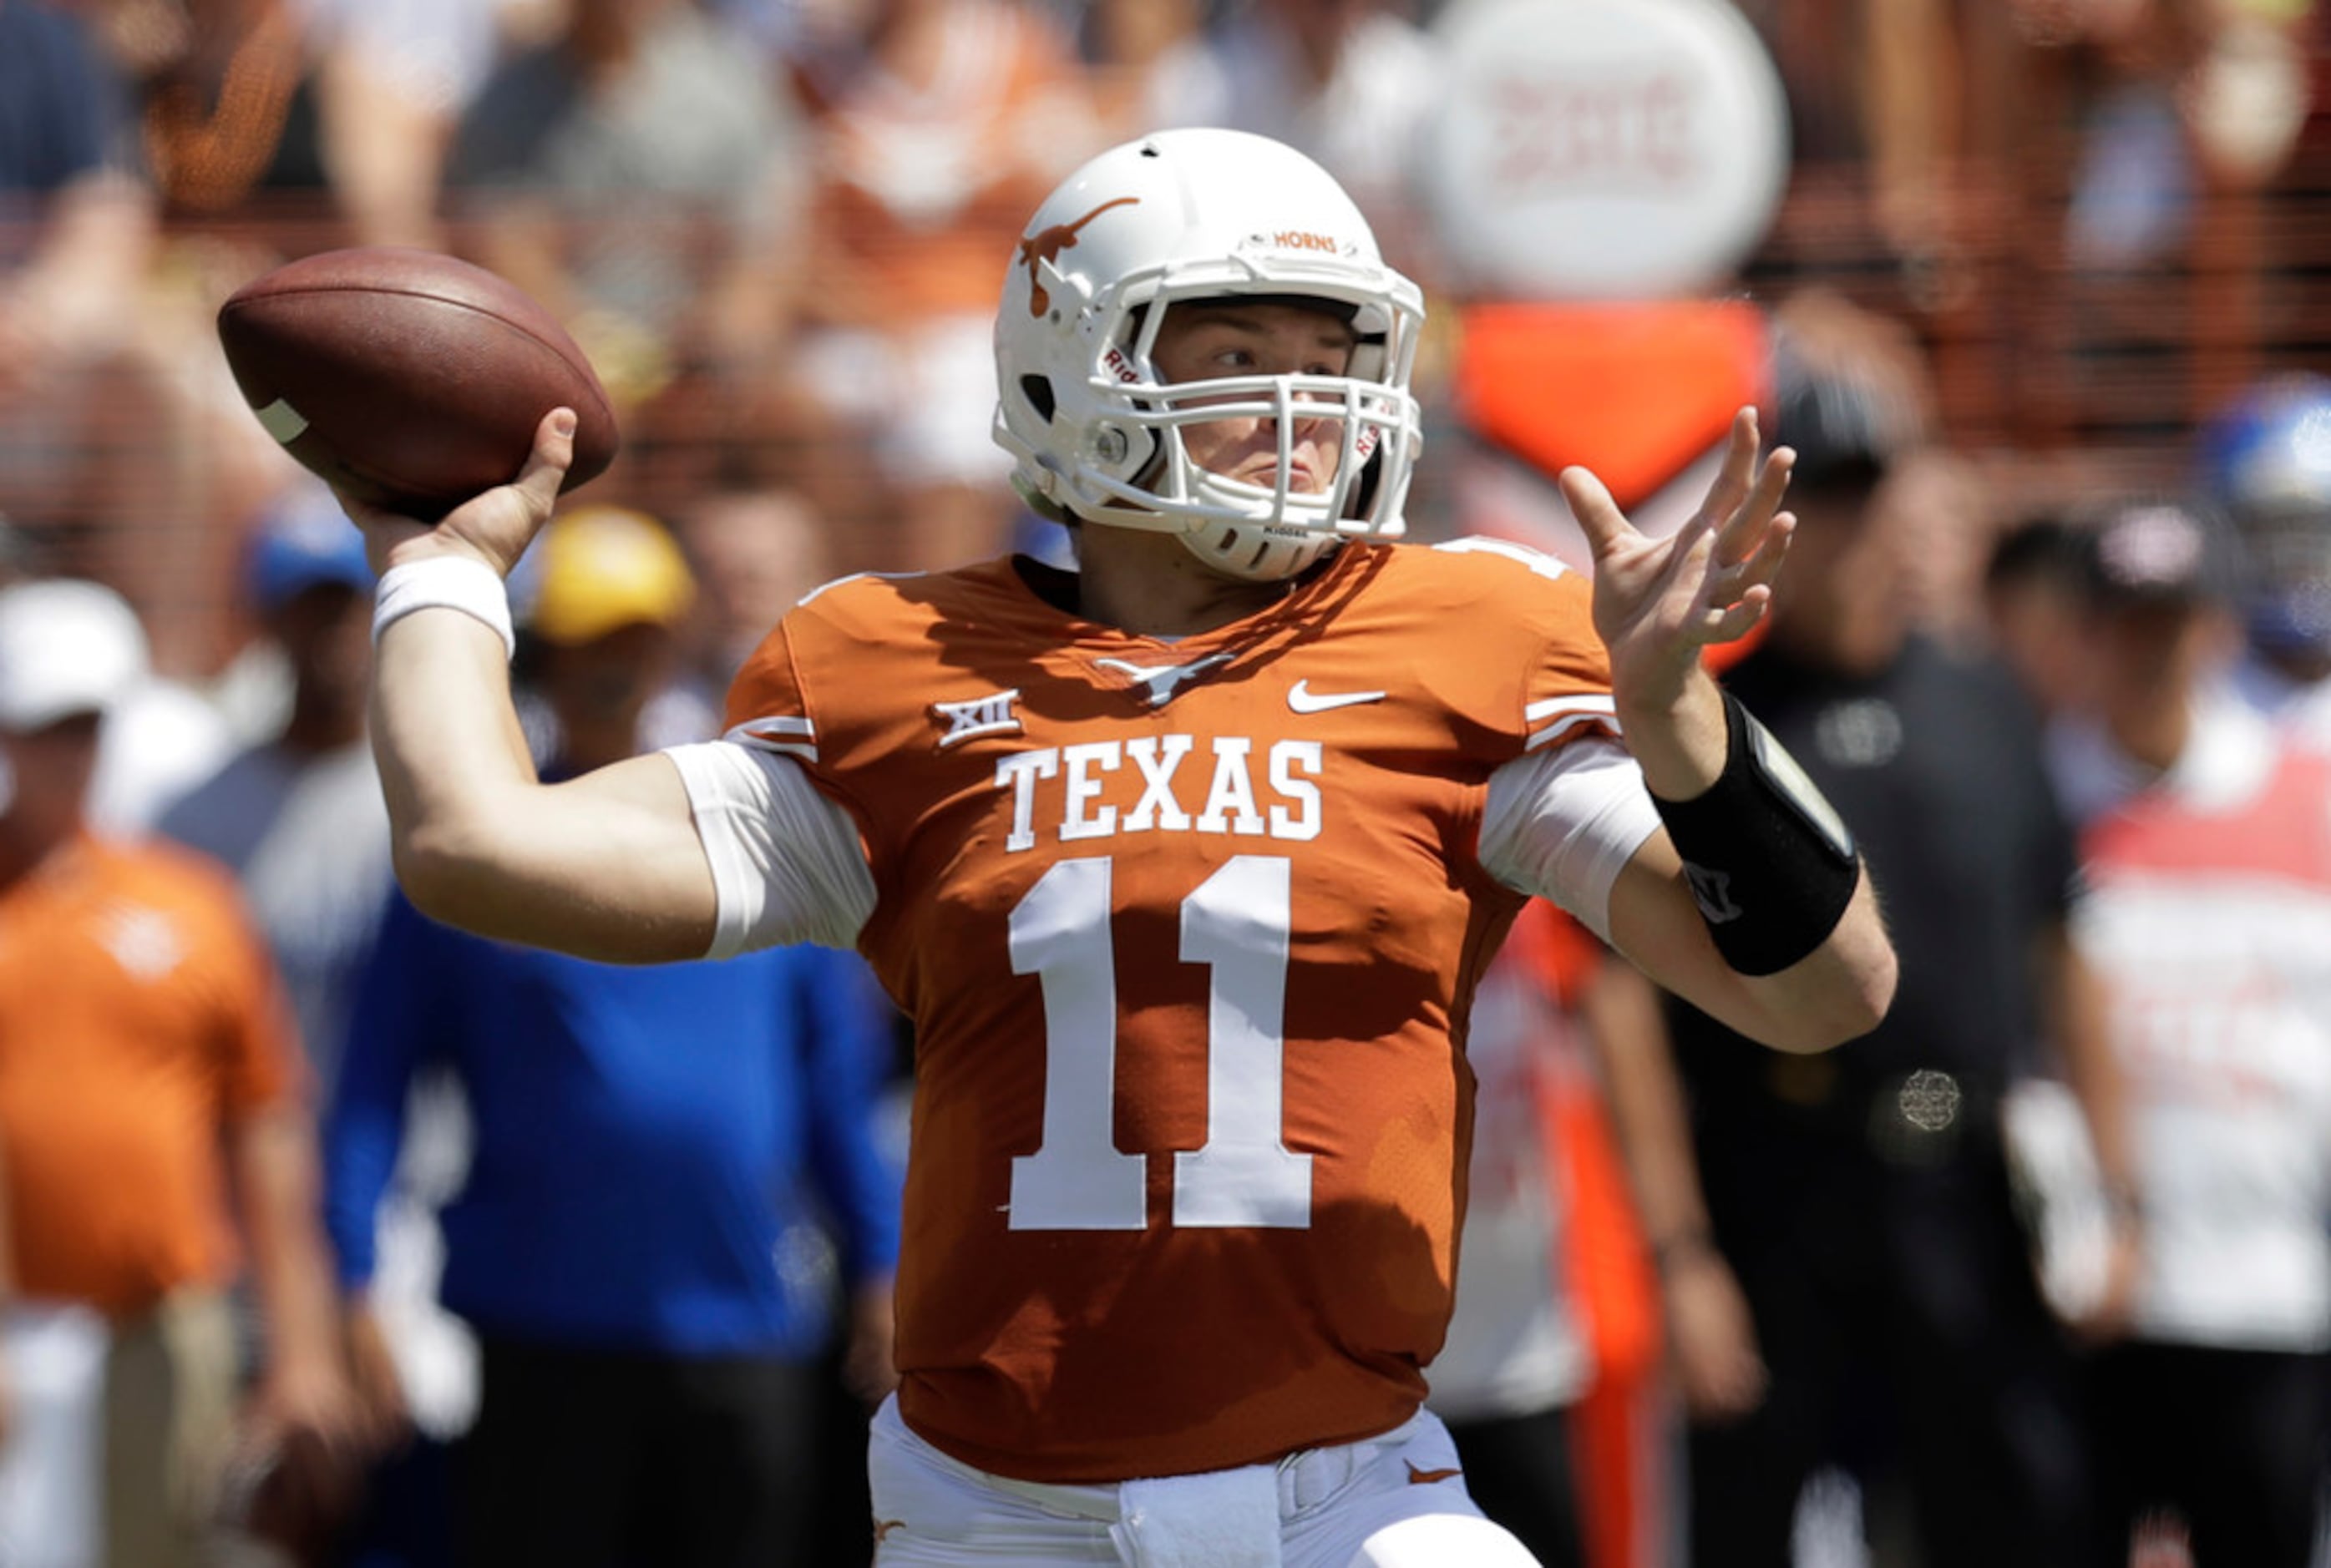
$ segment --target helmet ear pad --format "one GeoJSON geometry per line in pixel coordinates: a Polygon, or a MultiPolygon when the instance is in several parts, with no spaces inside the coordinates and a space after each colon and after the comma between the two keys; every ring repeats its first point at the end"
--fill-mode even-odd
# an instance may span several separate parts
{"type": "MultiPolygon", "coordinates": [[[[1087,466],[1118,480],[1138,483],[1164,461],[1164,450],[1157,432],[1135,423],[1109,422],[1097,424],[1086,434],[1084,457],[1087,466]]],[[[1053,424],[1060,403],[1048,375],[1031,372],[1019,376],[1014,388],[1028,412],[1042,425],[1053,424]]]]}
{"type": "MultiPolygon", "coordinates": [[[[1088,460],[1114,480],[1142,485],[1154,479],[1166,456],[1160,431],[1131,422],[1103,421],[1095,425],[1089,441],[1088,460]]],[[[1111,345],[1104,361],[1120,366],[1130,375],[1154,347],[1156,333],[1150,329],[1153,315],[1159,331],[1164,328],[1164,312],[1145,302],[1129,307],[1117,342],[1111,345]]],[[[1134,408],[1147,411],[1149,404],[1136,400],[1134,408]]]]}
{"type": "Polygon", "coordinates": [[[1091,432],[1088,458],[1092,467],[1115,480],[1139,485],[1153,478],[1167,459],[1160,432],[1137,424],[1110,421],[1097,423],[1091,432]]]}

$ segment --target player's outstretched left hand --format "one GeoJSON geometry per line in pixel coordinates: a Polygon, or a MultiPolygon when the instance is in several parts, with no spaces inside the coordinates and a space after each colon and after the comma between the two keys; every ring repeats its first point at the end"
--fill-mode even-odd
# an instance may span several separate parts
{"type": "Polygon", "coordinates": [[[365,534],[368,557],[376,574],[384,574],[391,565],[443,554],[466,555],[480,560],[506,577],[538,532],[549,519],[566,473],[573,460],[576,417],[571,410],[561,408],[546,414],[537,428],[533,448],[522,470],[513,481],[479,494],[433,524],[367,505],[343,492],[336,492],[342,508],[365,534]]]}
{"type": "Polygon", "coordinates": [[[1780,448],[1760,462],[1756,411],[1746,406],[1734,417],[1724,462],[1697,514],[1672,536],[1648,538],[1629,521],[1599,479],[1583,466],[1565,469],[1559,485],[1588,542],[1594,563],[1594,617],[1613,661],[1614,690],[1652,705],[1680,693],[1704,647],[1741,638],[1765,616],[1796,519],[1778,508],[1794,458],[1790,449],[1780,448]]]}

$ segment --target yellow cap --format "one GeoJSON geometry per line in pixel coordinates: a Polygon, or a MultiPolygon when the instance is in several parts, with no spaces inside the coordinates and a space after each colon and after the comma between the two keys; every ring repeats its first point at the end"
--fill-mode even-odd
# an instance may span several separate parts
{"type": "Polygon", "coordinates": [[[584,508],[554,518],[539,538],[537,587],[526,624],[536,634],[554,643],[573,644],[591,641],[633,623],[671,625],[687,613],[694,596],[694,582],[680,549],[662,526],[644,512],[603,506],[584,508]]]}

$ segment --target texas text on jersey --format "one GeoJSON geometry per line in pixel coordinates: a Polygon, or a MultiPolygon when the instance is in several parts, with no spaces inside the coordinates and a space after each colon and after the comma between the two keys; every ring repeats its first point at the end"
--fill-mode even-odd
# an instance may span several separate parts
{"type": "Polygon", "coordinates": [[[1219,1469],[1386,1430],[1414,1412],[1448,1316],[1473,1107],[1462,1041],[1473,984],[1522,901],[1476,858],[1487,778],[1501,763],[1609,727],[1608,674],[1583,581],[1527,553],[1473,540],[1457,546],[1348,547],[1261,614],[1171,642],[1122,632],[1052,607],[1025,560],[925,576],[847,579],[804,600],[756,654],[730,696],[731,735],[793,755],[859,825],[880,897],[860,944],[918,1029],[918,1080],[899,1303],[902,1414],[918,1433],[970,1465],[1058,1483],[1219,1469]]]}

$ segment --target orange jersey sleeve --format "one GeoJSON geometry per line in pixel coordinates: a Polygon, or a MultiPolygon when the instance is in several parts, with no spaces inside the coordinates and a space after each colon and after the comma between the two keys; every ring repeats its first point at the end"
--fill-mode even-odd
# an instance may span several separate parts
{"type": "Polygon", "coordinates": [[[879,894],[860,944],[917,1027],[918,1078],[899,1301],[902,1413],[930,1441],[980,1468],[1049,1481],[1103,1480],[1232,1466],[1389,1429],[1413,1411],[1446,1324],[1470,1135],[1472,1084],[1461,1047],[1474,983],[1521,902],[1473,859],[1487,777],[1501,763],[1608,720],[1607,677],[1580,581],[1509,550],[1351,547],[1266,613],[1172,643],[1114,632],[1051,607],[1009,562],[919,578],[846,580],[804,603],[748,664],[731,696],[731,734],[793,755],[860,822],[879,894]]]}

